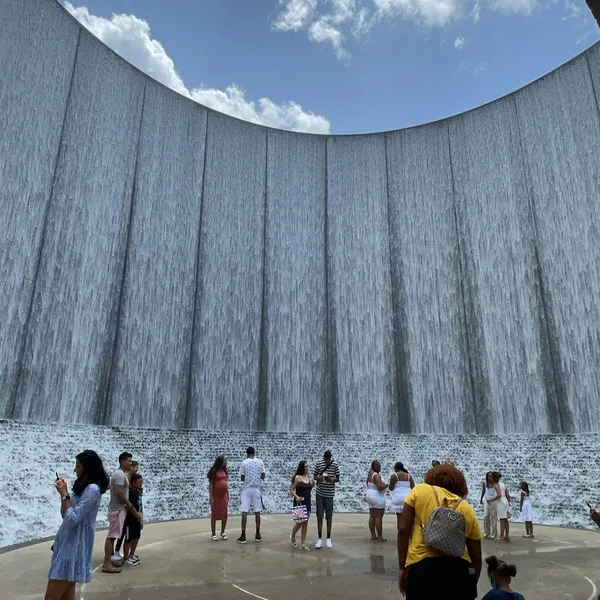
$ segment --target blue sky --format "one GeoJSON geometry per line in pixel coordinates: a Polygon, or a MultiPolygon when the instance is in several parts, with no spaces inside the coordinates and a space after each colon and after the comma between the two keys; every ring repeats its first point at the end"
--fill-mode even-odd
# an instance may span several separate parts
{"type": "Polygon", "coordinates": [[[166,84],[214,108],[250,120],[282,128],[315,132],[350,133],[396,129],[450,116],[499,97],[543,75],[600,39],[600,33],[583,0],[548,2],[541,0],[176,0],[83,0],[63,3],[98,36],[125,57],[166,84]]]}

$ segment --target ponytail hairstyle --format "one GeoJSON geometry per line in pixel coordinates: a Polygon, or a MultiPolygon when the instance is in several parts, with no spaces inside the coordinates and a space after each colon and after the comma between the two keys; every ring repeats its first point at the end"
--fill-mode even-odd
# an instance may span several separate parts
{"type": "Polygon", "coordinates": [[[529,487],[527,482],[523,481],[521,481],[519,485],[520,489],[524,491],[528,497],[530,494],[530,492],[529,487]]]}
{"type": "Polygon", "coordinates": [[[517,572],[516,566],[511,564],[503,563],[499,565],[495,575],[497,579],[498,577],[502,578],[506,578],[510,581],[511,578],[516,576],[517,572]]]}
{"type": "Polygon", "coordinates": [[[496,572],[499,565],[503,562],[498,560],[498,558],[494,555],[493,555],[486,558],[485,560],[488,566],[487,571],[488,578],[491,578],[496,572]]]}
{"type": "Polygon", "coordinates": [[[405,473],[408,474],[408,472],[404,467],[403,463],[399,461],[395,463],[394,467],[394,471],[396,472],[400,471],[405,473]]]}
{"type": "Polygon", "coordinates": [[[505,579],[509,583],[511,578],[516,576],[517,572],[516,566],[505,562],[493,555],[485,559],[488,565],[487,572],[488,578],[496,580],[501,579],[505,579]]]}

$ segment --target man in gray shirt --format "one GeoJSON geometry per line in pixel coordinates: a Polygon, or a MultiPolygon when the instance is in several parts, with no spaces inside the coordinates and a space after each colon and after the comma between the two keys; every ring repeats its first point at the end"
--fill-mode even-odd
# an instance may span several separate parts
{"type": "Polygon", "coordinates": [[[110,479],[110,498],[108,506],[108,516],[109,528],[107,538],[105,542],[105,553],[103,567],[102,571],[106,573],[119,573],[120,569],[115,567],[111,561],[114,550],[114,543],[116,539],[120,538],[124,525],[126,513],[129,512],[137,519],[141,519],[141,517],[129,501],[129,481],[126,474],[131,468],[132,456],[129,452],[123,452],[119,457],[119,468],[113,474],[110,479]]]}

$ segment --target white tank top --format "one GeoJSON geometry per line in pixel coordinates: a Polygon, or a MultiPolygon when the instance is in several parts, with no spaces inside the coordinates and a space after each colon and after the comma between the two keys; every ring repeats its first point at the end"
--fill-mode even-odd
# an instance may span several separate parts
{"type": "Polygon", "coordinates": [[[496,491],[494,487],[490,488],[486,486],[485,491],[485,497],[489,499],[493,498],[497,495],[496,491]]]}

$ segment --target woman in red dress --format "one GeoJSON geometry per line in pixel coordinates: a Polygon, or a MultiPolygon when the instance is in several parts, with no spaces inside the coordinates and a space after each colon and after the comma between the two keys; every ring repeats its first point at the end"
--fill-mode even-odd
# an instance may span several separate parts
{"type": "Polygon", "coordinates": [[[213,541],[219,541],[216,532],[216,522],[221,520],[221,540],[228,540],[225,531],[227,522],[229,493],[228,495],[228,483],[227,460],[225,456],[218,456],[208,473],[209,487],[209,499],[211,507],[211,528],[213,541]]]}

